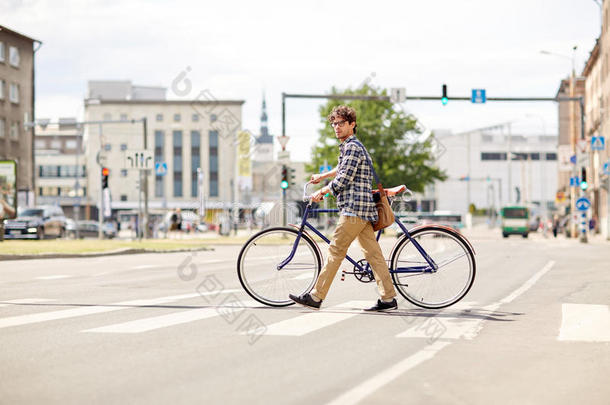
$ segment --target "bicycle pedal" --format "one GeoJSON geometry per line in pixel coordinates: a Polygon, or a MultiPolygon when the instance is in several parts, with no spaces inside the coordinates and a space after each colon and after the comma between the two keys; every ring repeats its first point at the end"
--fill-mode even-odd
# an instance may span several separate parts
{"type": "Polygon", "coordinates": [[[341,281],[345,281],[345,272],[346,271],[342,270],[341,279],[341,281]]]}

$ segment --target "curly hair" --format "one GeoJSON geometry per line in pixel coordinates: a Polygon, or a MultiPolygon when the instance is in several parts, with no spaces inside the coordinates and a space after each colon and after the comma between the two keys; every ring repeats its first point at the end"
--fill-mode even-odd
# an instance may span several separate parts
{"type": "MultiPolygon", "coordinates": [[[[333,108],[333,109],[327,118],[330,123],[334,122],[337,118],[341,118],[345,120],[349,123],[356,122],[356,111],[351,107],[345,105],[341,105],[333,108]]],[[[357,125],[355,125],[353,131],[354,134],[356,134],[357,125]]]]}

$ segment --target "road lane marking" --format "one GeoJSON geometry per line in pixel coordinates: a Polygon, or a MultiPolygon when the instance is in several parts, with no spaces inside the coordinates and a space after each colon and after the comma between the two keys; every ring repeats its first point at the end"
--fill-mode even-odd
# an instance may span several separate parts
{"type": "Polygon", "coordinates": [[[149,299],[143,299],[119,302],[105,305],[89,305],[82,307],[71,309],[31,314],[9,317],[0,319],[0,328],[10,327],[49,321],[110,312],[127,309],[133,307],[160,305],[181,300],[193,298],[208,295],[217,295],[237,291],[239,290],[224,290],[222,291],[215,291],[203,293],[194,293],[149,299]]]}
{"type": "Polygon", "coordinates": [[[351,308],[355,307],[359,308],[371,303],[367,301],[350,301],[339,305],[328,308],[329,313],[324,310],[307,314],[275,323],[268,326],[265,335],[286,336],[301,336],[315,331],[353,317],[359,315],[362,311],[338,312],[329,312],[336,309],[343,308],[351,308]]]}
{"type": "Polygon", "coordinates": [[[9,305],[28,304],[34,304],[44,302],[56,301],[54,299],[32,298],[27,298],[25,299],[6,300],[0,302],[0,307],[11,306],[9,305]]]}
{"type": "Polygon", "coordinates": [[[539,271],[527,281],[523,285],[508,296],[499,301],[500,304],[504,304],[509,303],[531,288],[536,282],[554,266],[555,262],[551,260],[539,271]]]}
{"type": "Polygon", "coordinates": [[[452,342],[437,341],[387,369],[383,372],[371,378],[367,377],[365,383],[359,384],[354,389],[350,390],[328,403],[328,405],[336,405],[355,404],[393,380],[422,363],[434,357],[440,351],[452,342]]]}
{"type": "MultiPolygon", "coordinates": [[[[352,389],[347,391],[327,404],[337,405],[356,404],[382,387],[391,382],[406,372],[412,369],[423,362],[431,359],[444,348],[452,344],[458,340],[443,340],[442,336],[423,349],[410,356],[381,373],[372,377],[367,377],[367,384],[361,384],[352,389]]],[[[497,302],[488,305],[484,307],[494,311],[503,304],[511,302],[524,293],[530,288],[547,272],[552,268],[555,262],[550,260],[544,267],[528,280],[520,287],[504,298],[497,302]]],[[[471,328],[463,333],[468,333],[471,338],[475,338],[483,326],[483,322],[480,322],[475,325],[471,324],[471,328]]]]}
{"type": "Polygon", "coordinates": [[[562,341],[606,342],[610,342],[610,310],[608,305],[574,304],[562,303],[562,322],[557,340],[562,341]]]}
{"type": "Polygon", "coordinates": [[[48,276],[36,277],[37,280],[48,280],[63,279],[72,277],[74,276],[68,275],[51,275],[53,276],[48,276]]]}
{"type": "MultiPolygon", "coordinates": [[[[158,316],[140,319],[81,331],[81,332],[98,333],[140,333],[186,323],[214,317],[222,315],[222,307],[209,307],[179,312],[158,316]]],[[[241,301],[228,304],[228,306],[237,308],[241,311],[260,304],[254,301],[241,301]]]]}

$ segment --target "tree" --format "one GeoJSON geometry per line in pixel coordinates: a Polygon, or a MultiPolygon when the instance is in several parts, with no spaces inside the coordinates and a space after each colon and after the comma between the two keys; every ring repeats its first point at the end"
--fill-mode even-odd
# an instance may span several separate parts
{"type": "MultiPolygon", "coordinates": [[[[321,122],[325,125],[319,132],[319,139],[312,149],[312,163],[306,167],[312,173],[316,173],[325,160],[332,166],[336,166],[339,151],[337,139],[326,118],[335,106],[348,105],[356,109],[357,119],[356,136],[364,144],[372,158],[377,173],[384,186],[389,187],[404,184],[410,189],[417,192],[423,192],[425,186],[437,180],[444,181],[448,176],[436,166],[434,153],[435,141],[432,134],[424,137],[415,117],[395,108],[390,101],[352,100],[347,101],[332,99],[319,108],[321,122]]],[[[334,86],[331,90],[331,94],[363,95],[370,96],[385,96],[387,91],[365,85],[356,90],[348,89],[339,93],[334,86]]]]}

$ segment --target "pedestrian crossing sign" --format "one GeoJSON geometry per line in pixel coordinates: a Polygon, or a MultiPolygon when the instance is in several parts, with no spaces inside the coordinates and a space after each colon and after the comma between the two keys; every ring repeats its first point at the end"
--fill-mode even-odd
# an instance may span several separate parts
{"type": "Polygon", "coordinates": [[[605,138],[602,136],[593,136],[591,139],[591,150],[596,150],[600,151],[605,149],[605,138]]]}

